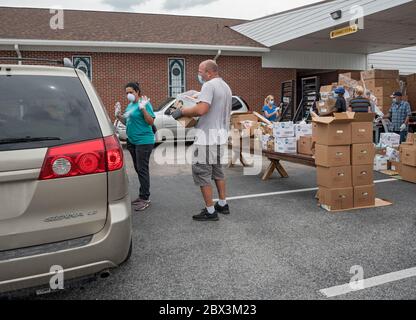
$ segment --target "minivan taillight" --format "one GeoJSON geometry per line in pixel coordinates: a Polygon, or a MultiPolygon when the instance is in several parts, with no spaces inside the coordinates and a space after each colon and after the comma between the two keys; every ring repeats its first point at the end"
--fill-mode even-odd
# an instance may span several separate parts
{"type": "Polygon", "coordinates": [[[110,171],[115,171],[120,169],[124,166],[123,150],[116,135],[105,137],[104,140],[106,152],[106,158],[107,170],[110,171]]]}
{"type": "Polygon", "coordinates": [[[39,180],[45,180],[78,176],[101,173],[108,171],[120,170],[123,166],[123,151],[116,137],[110,136],[103,139],[100,139],[49,148],[40,173],[39,180]]]}

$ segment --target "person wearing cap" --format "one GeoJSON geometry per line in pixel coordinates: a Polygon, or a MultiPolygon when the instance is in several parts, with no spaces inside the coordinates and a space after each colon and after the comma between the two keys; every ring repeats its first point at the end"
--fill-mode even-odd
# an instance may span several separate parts
{"type": "Polygon", "coordinates": [[[403,96],[401,92],[395,92],[391,97],[393,98],[393,102],[388,114],[385,118],[389,118],[392,123],[392,132],[399,134],[401,138],[401,142],[404,142],[406,139],[408,128],[409,119],[412,114],[410,105],[407,101],[403,101],[403,96]]]}
{"type": "Polygon", "coordinates": [[[345,92],[345,89],[342,87],[337,87],[334,92],[335,94],[336,100],[336,104],[335,106],[338,113],[345,112],[347,111],[347,104],[344,96],[345,92]]]}
{"type": "Polygon", "coordinates": [[[364,97],[364,88],[361,86],[357,86],[355,89],[355,96],[354,98],[350,100],[348,111],[352,112],[356,112],[367,113],[371,112],[371,105],[370,100],[364,97]]]}

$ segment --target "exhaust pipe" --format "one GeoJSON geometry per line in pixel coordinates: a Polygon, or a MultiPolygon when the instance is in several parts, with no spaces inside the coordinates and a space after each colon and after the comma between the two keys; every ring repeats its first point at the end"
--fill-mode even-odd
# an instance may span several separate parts
{"type": "Polygon", "coordinates": [[[99,273],[99,277],[102,279],[105,279],[111,276],[111,274],[109,270],[105,270],[99,273]]]}

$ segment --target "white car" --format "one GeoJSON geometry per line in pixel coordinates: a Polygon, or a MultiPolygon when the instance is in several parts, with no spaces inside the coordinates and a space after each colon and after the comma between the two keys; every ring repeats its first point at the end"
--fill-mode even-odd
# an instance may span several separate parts
{"type": "MultiPolygon", "coordinates": [[[[174,98],[169,98],[158,107],[153,110],[156,116],[154,125],[157,129],[156,138],[156,144],[167,140],[171,140],[173,134],[173,139],[176,140],[177,136],[178,122],[170,115],[171,109],[174,105],[177,100],[174,98]],[[172,134],[169,134],[170,131],[172,134]]],[[[244,113],[249,111],[248,104],[244,100],[244,99],[238,96],[232,96],[232,110],[231,114],[238,113],[244,113]]],[[[127,141],[126,126],[119,121],[117,119],[114,123],[118,137],[122,141],[127,141]]],[[[191,129],[185,129],[186,141],[194,141],[194,136],[191,129]]]]}

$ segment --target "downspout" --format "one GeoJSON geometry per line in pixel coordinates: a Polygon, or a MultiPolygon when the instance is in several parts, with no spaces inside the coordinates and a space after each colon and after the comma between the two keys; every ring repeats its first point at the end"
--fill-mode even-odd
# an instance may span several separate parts
{"type": "MultiPolygon", "coordinates": [[[[21,53],[19,49],[19,45],[17,44],[15,44],[14,47],[17,55],[19,59],[23,58],[22,57],[21,53]]],[[[18,61],[18,65],[22,65],[22,61],[20,60],[18,61]]]]}
{"type": "Polygon", "coordinates": [[[218,52],[214,59],[213,59],[216,63],[217,59],[221,56],[222,51],[220,50],[218,50],[218,52]]]}

